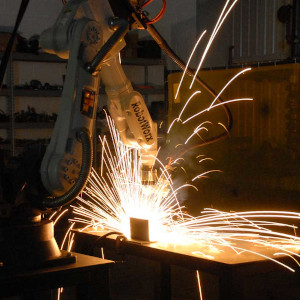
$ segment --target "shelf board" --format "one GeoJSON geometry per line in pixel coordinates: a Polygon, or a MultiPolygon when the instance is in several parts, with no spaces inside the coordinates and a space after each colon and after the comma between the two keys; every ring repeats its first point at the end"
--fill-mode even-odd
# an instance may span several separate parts
{"type": "MultiPolygon", "coordinates": [[[[13,93],[14,97],[61,97],[63,91],[59,90],[41,90],[21,89],[14,89],[13,93]]],[[[144,95],[158,94],[162,94],[165,92],[163,86],[152,86],[150,87],[139,87],[133,88],[137,91],[144,95]]],[[[0,96],[10,97],[10,89],[8,88],[9,89],[4,89],[0,90],[0,96]]],[[[105,94],[105,93],[104,89],[100,89],[100,94],[105,94]]]]}
{"type": "MultiPolygon", "coordinates": [[[[54,122],[15,122],[14,126],[16,130],[17,129],[52,129],[54,126],[54,122]]],[[[11,123],[7,122],[2,122],[4,123],[0,123],[0,129],[8,129],[11,127],[11,123]]]]}
{"type": "MultiPolygon", "coordinates": [[[[40,53],[36,54],[32,53],[12,52],[12,57],[14,61],[41,62],[65,63],[68,61],[65,59],[59,58],[59,57],[53,54],[45,53],[40,53]]],[[[156,65],[163,65],[165,64],[165,60],[161,59],[143,58],[122,58],[122,64],[125,65],[135,65],[139,66],[156,65]]],[[[0,54],[0,59],[3,55],[3,52],[1,53],[0,54]]]]}
{"type": "MultiPolygon", "coordinates": [[[[21,89],[14,89],[13,93],[14,97],[61,97],[62,91],[60,90],[41,90],[21,89]]],[[[0,96],[10,96],[11,92],[9,88],[8,89],[4,89],[0,90],[0,96]]]]}
{"type": "MultiPolygon", "coordinates": [[[[19,61],[38,62],[42,62],[65,63],[68,61],[67,60],[59,58],[58,56],[52,54],[44,53],[40,53],[36,54],[32,53],[12,52],[12,59],[15,61],[19,61]]],[[[0,53],[0,58],[2,58],[3,54],[4,53],[0,53]]]]}
{"type": "MultiPolygon", "coordinates": [[[[55,122],[15,122],[14,126],[16,130],[17,129],[53,129],[55,124],[55,122]]],[[[9,122],[0,122],[0,129],[8,129],[11,127],[11,123],[9,122]]],[[[97,120],[96,123],[96,127],[99,128],[104,126],[102,120],[97,120]]]]}

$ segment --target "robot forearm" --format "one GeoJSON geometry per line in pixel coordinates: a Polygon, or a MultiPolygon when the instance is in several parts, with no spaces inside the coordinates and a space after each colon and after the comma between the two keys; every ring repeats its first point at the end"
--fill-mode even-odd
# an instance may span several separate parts
{"type": "Polygon", "coordinates": [[[109,63],[102,66],[101,69],[101,77],[105,86],[109,102],[109,111],[120,134],[121,138],[125,145],[133,147],[140,148],[142,165],[146,168],[151,169],[154,164],[157,151],[157,126],[152,120],[144,100],[140,93],[134,91],[131,84],[124,73],[123,69],[119,62],[118,57],[114,57],[109,63]]]}

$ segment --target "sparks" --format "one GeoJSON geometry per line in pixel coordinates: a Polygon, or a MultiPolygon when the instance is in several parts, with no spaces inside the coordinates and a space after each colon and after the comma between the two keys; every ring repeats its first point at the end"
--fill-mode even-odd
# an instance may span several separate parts
{"type": "Polygon", "coordinates": [[[150,236],[152,240],[157,240],[161,238],[157,236],[160,228],[167,228],[168,224],[172,224],[174,217],[182,218],[182,214],[180,206],[176,196],[180,188],[176,189],[173,188],[170,174],[166,170],[161,162],[161,174],[155,186],[144,186],[140,177],[141,169],[141,163],[137,149],[127,147],[122,143],[117,131],[113,125],[112,119],[108,119],[109,126],[111,130],[111,135],[114,139],[112,148],[106,138],[102,139],[103,159],[103,176],[99,176],[96,172],[92,173],[88,185],[83,193],[85,197],[79,197],[80,205],[72,207],[75,215],[74,221],[78,223],[90,224],[92,226],[97,226],[111,230],[123,232],[125,236],[130,237],[129,219],[132,217],[146,219],[150,221],[150,236]]]}
{"type": "Polygon", "coordinates": [[[188,118],[182,122],[184,124],[188,122],[194,118],[216,107],[231,103],[235,102],[246,101],[251,101],[254,99],[252,98],[236,98],[238,99],[233,99],[225,101],[221,103],[215,104],[214,105],[199,112],[188,118]]]}
{"type": "MultiPolygon", "coordinates": [[[[273,228],[278,228],[294,230],[295,226],[274,220],[300,220],[300,214],[295,212],[273,211],[225,212],[214,209],[205,209],[198,217],[194,217],[185,212],[178,201],[177,196],[180,190],[188,188],[197,188],[190,184],[185,184],[175,189],[172,184],[171,176],[166,169],[161,166],[161,174],[156,185],[149,187],[141,185],[140,171],[141,165],[137,150],[126,146],[122,143],[111,119],[108,119],[110,129],[115,140],[110,144],[107,139],[102,139],[103,156],[102,160],[104,164],[102,177],[93,171],[82,197],[78,197],[80,203],[73,207],[74,218],[70,221],[80,224],[84,224],[85,228],[92,227],[96,230],[108,230],[121,232],[130,239],[130,217],[150,220],[150,240],[155,241],[160,245],[173,245],[174,247],[190,245],[196,245],[197,249],[190,252],[198,256],[200,252],[204,257],[213,259],[225,251],[233,251],[236,255],[251,254],[270,260],[292,271],[294,269],[276,259],[278,254],[299,258],[300,238],[292,234],[281,233],[273,228]],[[271,255],[264,253],[265,249],[271,250],[271,255]],[[252,250],[254,244],[257,250],[252,250]]],[[[203,177],[212,172],[222,172],[219,170],[210,170],[194,177],[192,181],[203,177]]]]}
{"type": "MultiPolygon", "coordinates": [[[[225,212],[214,209],[205,209],[196,217],[192,216],[186,212],[177,198],[178,194],[182,189],[191,188],[197,189],[193,184],[187,184],[177,187],[173,185],[171,174],[161,161],[157,160],[160,175],[156,184],[152,186],[143,186],[141,178],[141,162],[138,150],[124,145],[111,119],[107,117],[111,138],[101,138],[102,150],[100,174],[93,171],[78,203],[72,207],[74,216],[70,221],[82,225],[85,229],[90,227],[94,230],[105,230],[123,233],[125,237],[130,238],[130,217],[148,220],[150,240],[155,242],[162,247],[182,247],[193,255],[202,256],[208,259],[213,259],[232,251],[236,256],[251,255],[270,260],[292,271],[294,269],[278,260],[278,254],[299,260],[300,238],[292,234],[282,233],[277,229],[294,231],[296,227],[280,220],[300,221],[300,214],[295,212],[273,211],[225,212]]],[[[240,101],[252,101],[252,98],[244,98],[232,99],[219,103],[215,102],[233,80],[251,69],[249,68],[239,72],[223,87],[207,108],[182,120],[182,116],[191,100],[202,91],[195,91],[186,102],[178,117],[174,119],[169,128],[168,133],[176,122],[183,125],[200,115],[222,105],[240,101]]],[[[237,1],[227,0],[204,51],[193,79],[190,85],[191,89],[208,51],[227,16],[237,1]]],[[[207,121],[199,125],[189,137],[186,143],[201,130],[208,130],[203,125],[210,122],[207,121]]],[[[222,172],[218,170],[208,170],[194,177],[192,182],[214,172],[222,172]]],[[[203,33],[198,40],[189,59],[189,62],[202,38],[205,34],[203,33]]],[[[177,97],[185,74],[185,70],[176,93],[177,97]]],[[[199,294],[202,298],[201,292],[199,272],[197,278],[199,285],[199,294]]],[[[169,165],[177,164],[184,158],[178,158],[169,165]]],[[[71,235],[69,245],[73,244],[73,240],[71,235]]],[[[223,127],[228,132],[222,123],[217,123],[223,127]]],[[[199,162],[209,159],[204,157],[199,162]]],[[[179,143],[175,148],[184,145],[179,143]]],[[[197,158],[205,156],[200,154],[197,158]]]]}
{"type": "Polygon", "coordinates": [[[230,0],[227,0],[225,4],[213,31],[209,40],[206,46],[203,54],[199,63],[196,71],[192,81],[190,85],[190,89],[191,89],[193,85],[197,75],[201,68],[205,58],[217,34],[225,20],[227,16],[233,8],[237,2],[239,0],[235,0],[227,10],[227,8],[230,2],[230,0]]]}

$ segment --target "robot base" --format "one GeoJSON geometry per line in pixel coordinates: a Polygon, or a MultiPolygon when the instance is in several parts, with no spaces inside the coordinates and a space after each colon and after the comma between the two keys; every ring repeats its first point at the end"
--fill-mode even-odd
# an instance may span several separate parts
{"type": "Polygon", "coordinates": [[[3,232],[0,243],[0,258],[3,262],[3,268],[12,269],[33,269],[53,266],[76,262],[76,257],[71,255],[71,253],[62,253],[60,250],[54,237],[53,221],[43,220],[36,223],[21,225],[20,224],[7,226],[3,232]]]}

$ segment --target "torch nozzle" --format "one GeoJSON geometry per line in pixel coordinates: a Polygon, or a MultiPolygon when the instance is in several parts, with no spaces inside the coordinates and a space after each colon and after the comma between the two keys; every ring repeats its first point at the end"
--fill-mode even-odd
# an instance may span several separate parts
{"type": "Polygon", "coordinates": [[[157,181],[157,170],[155,169],[142,168],[141,173],[141,181],[143,185],[155,185],[157,181]]]}

